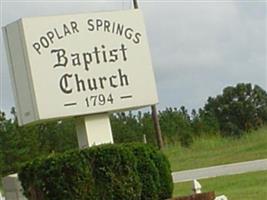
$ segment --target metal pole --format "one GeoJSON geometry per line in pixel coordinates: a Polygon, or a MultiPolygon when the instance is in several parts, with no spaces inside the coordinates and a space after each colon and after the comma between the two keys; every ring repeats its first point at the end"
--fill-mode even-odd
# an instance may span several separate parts
{"type": "Polygon", "coordinates": [[[134,9],[138,9],[138,5],[137,0],[133,0],[133,3],[134,9]]]}
{"type": "MultiPolygon", "coordinates": [[[[152,105],[151,107],[152,115],[153,122],[156,135],[157,142],[159,149],[162,149],[164,145],[163,143],[161,131],[158,117],[157,112],[157,110],[156,105],[152,105]]],[[[134,9],[138,9],[138,4],[137,0],[133,0],[133,5],[134,9]]]]}
{"type": "Polygon", "coordinates": [[[154,125],[154,127],[156,134],[157,142],[159,149],[162,149],[164,145],[163,143],[161,131],[158,117],[157,112],[157,110],[156,105],[152,105],[151,107],[152,113],[152,117],[154,125]]]}

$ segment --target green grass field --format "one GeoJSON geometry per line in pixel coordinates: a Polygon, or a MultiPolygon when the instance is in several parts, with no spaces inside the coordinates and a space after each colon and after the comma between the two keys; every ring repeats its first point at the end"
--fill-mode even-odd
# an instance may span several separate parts
{"type": "Polygon", "coordinates": [[[174,145],[166,147],[163,150],[165,154],[169,159],[173,171],[177,171],[181,170],[198,168],[231,163],[253,160],[267,158],[267,126],[264,127],[254,132],[248,133],[239,139],[227,138],[223,138],[220,136],[209,136],[198,138],[193,143],[190,148],[184,148],[179,145],[174,145]]]}
{"type": "MultiPolygon", "coordinates": [[[[225,194],[229,200],[263,200],[267,199],[267,171],[262,171],[260,172],[255,172],[243,174],[219,177],[201,180],[198,180],[202,186],[202,192],[215,191],[217,196],[225,194]]],[[[173,196],[177,197],[178,196],[186,196],[192,194],[192,182],[185,182],[183,183],[176,183],[175,186],[173,196]]]]}

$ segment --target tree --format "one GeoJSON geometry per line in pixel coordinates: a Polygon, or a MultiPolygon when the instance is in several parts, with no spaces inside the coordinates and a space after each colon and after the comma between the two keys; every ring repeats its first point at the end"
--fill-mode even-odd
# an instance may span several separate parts
{"type": "Polygon", "coordinates": [[[17,120],[15,108],[11,108],[11,114],[13,115],[12,119],[6,119],[4,113],[0,112],[0,167],[2,175],[6,175],[17,172],[20,166],[25,162],[30,161],[36,157],[45,156],[55,152],[61,152],[65,151],[69,149],[77,148],[77,143],[76,134],[74,128],[74,123],[72,119],[56,122],[43,123],[38,125],[24,126],[20,127],[17,120]]]}
{"type": "Polygon", "coordinates": [[[73,149],[78,147],[78,144],[76,134],[74,119],[65,119],[65,120],[46,123],[42,123],[38,125],[35,126],[36,132],[38,136],[39,148],[42,152],[47,153],[59,152],[63,152],[69,149],[73,149]]]}
{"type": "Polygon", "coordinates": [[[192,112],[192,116],[191,125],[195,136],[200,136],[204,134],[206,135],[218,133],[219,131],[219,124],[217,119],[214,115],[213,113],[204,111],[203,109],[199,109],[198,114],[193,108],[192,112]]]}
{"type": "Polygon", "coordinates": [[[124,112],[120,112],[122,113],[117,113],[110,116],[111,125],[114,139],[114,141],[118,143],[129,142],[142,142],[143,140],[143,136],[141,130],[141,125],[138,120],[137,116],[132,113],[133,112],[128,112],[128,114],[124,112]]]}
{"type": "Polygon", "coordinates": [[[190,118],[185,107],[181,107],[179,111],[177,108],[171,109],[173,108],[167,108],[159,113],[159,119],[164,139],[165,143],[174,143],[178,141],[180,141],[181,145],[184,146],[188,146],[193,142],[191,125],[190,118]]]}
{"type": "Polygon", "coordinates": [[[141,112],[139,112],[138,116],[140,124],[141,124],[141,131],[143,135],[146,135],[147,142],[152,145],[157,146],[157,143],[155,130],[153,122],[151,113],[149,112],[148,112],[141,114],[141,112]]]}
{"type": "MultiPolygon", "coordinates": [[[[2,141],[1,136],[3,133],[5,128],[4,125],[6,119],[5,118],[5,113],[0,110],[0,170],[0,174],[2,174],[4,164],[3,157],[3,152],[1,150],[2,150],[1,146],[2,148],[3,139],[2,141]]],[[[0,180],[1,181],[1,178],[0,180]]],[[[1,186],[1,183],[0,184],[1,186]]]]}
{"type": "Polygon", "coordinates": [[[204,107],[203,113],[211,116],[215,116],[219,123],[220,129],[224,135],[238,135],[242,134],[242,131],[250,131],[251,129],[255,129],[259,127],[264,123],[266,123],[267,113],[267,93],[263,89],[256,85],[253,87],[250,83],[246,84],[244,83],[240,83],[233,87],[227,87],[223,90],[223,94],[215,97],[216,98],[209,97],[207,103],[204,107]]]}

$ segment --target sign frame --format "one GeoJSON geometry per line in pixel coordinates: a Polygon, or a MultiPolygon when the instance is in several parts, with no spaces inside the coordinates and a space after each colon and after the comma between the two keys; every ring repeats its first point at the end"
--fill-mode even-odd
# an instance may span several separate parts
{"type": "MultiPolygon", "coordinates": [[[[145,28],[142,15],[140,10],[136,10],[117,11],[85,14],[69,15],[27,18],[23,18],[15,22],[4,27],[4,32],[6,47],[10,66],[10,71],[18,116],[19,125],[43,122],[49,120],[59,119],[67,117],[80,116],[84,115],[119,111],[139,108],[144,107],[158,103],[155,80],[150,55],[145,28]],[[112,74],[108,78],[110,81],[110,85],[118,86],[124,85],[133,80],[132,86],[128,88],[130,93],[120,94],[119,98],[124,99],[133,97],[132,93],[140,95],[135,102],[116,106],[112,105],[103,109],[96,109],[83,112],[81,108],[77,113],[74,109],[69,112],[60,112],[56,114],[51,111],[57,111],[59,106],[58,104],[54,105],[50,102],[44,100],[49,93],[55,94],[51,91],[47,91],[45,96],[40,91],[45,91],[46,86],[49,87],[49,80],[45,83],[36,83],[38,72],[41,78],[46,75],[45,71],[39,70],[32,70],[36,65],[39,54],[44,53],[40,49],[43,44],[43,51],[46,46],[54,46],[51,48],[47,47],[51,56],[53,50],[54,68],[56,64],[62,64],[64,56],[60,61],[60,51],[62,48],[56,47],[56,38],[53,42],[51,31],[47,31],[46,34],[39,34],[44,32],[37,31],[37,34],[33,31],[29,39],[31,20],[37,20],[32,24],[38,24],[40,20],[44,22],[48,19],[63,18],[69,19],[71,28],[65,30],[72,31],[73,34],[81,32],[80,23],[74,20],[80,16],[94,16],[89,19],[95,19],[95,30],[98,22],[97,19],[106,19],[101,22],[107,24],[107,19],[111,19],[118,14],[115,21],[122,24],[126,27],[128,25],[128,30],[134,35],[130,39],[125,35],[113,42],[121,45],[116,47],[122,59],[118,61],[118,65],[123,67],[117,69],[117,75],[112,74]],[[142,67],[141,73],[138,71],[125,72],[127,64],[123,65],[123,61],[126,57],[126,53],[130,47],[134,49],[128,56],[139,55],[130,61],[135,64],[131,64],[131,70],[135,66],[142,67]],[[35,39],[33,44],[32,35],[39,35],[39,41],[35,39]],[[116,85],[110,79],[118,76],[116,85]],[[134,19],[136,24],[131,25],[132,22],[129,19],[134,19]],[[127,15],[130,25],[126,23],[127,15]],[[59,62],[55,62],[56,56],[59,62]],[[139,39],[141,46],[138,46],[139,39]],[[118,19],[122,19],[122,21],[118,22],[118,19]],[[45,43],[50,40],[50,44],[45,43]],[[134,78],[130,77],[134,73],[134,78]],[[47,113],[49,109],[52,113],[47,113]],[[35,54],[33,59],[30,58],[35,54]],[[128,45],[132,42],[132,46],[128,45]],[[124,20],[121,16],[124,16],[124,20]]],[[[108,93],[103,92],[97,96],[99,105],[101,99],[106,101],[109,97],[108,93]]],[[[65,73],[66,77],[61,83],[70,86],[70,81],[66,84],[69,73],[65,73]]],[[[63,106],[69,106],[75,104],[72,102],[65,101],[63,106]]],[[[54,36],[60,38],[60,35],[56,36],[58,33],[54,27],[54,36]]],[[[93,27],[87,20],[88,29],[93,27]]],[[[90,70],[93,71],[96,65],[92,65],[90,70]]],[[[71,38],[72,34],[67,34],[66,38],[71,38]]],[[[99,30],[91,34],[100,34],[99,30]]],[[[76,83],[83,80],[82,79],[76,79],[76,83]]],[[[88,99],[84,98],[85,102],[89,104],[88,99]]],[[[70,91],[70,88],[65,87],[66,91],[70,91]]],[[[65,27],[66,23],[63,23],[63,31],[65,27]]],[[[76,74],[72,71],[72,75],[76,77],[76,74]]],[[[56,71],[57,74],[60,68],[58,67],[56,71]]],[[[43,58],[41,62],[47,62],[43,58]]],[[[61,99],[55,96],[55,100],[61,99]]],[[[103,33],[99,38],[103,38],[103,33]]],[[[48,73],[48,78],[52,79],[48,73]]],[[[63,93],[62,97],[67,95],[63,93]]],[[[104,24],[102,29],[105,30],[104,24]]],[[[104,49],[102,44],[103,55],[104,49]]],[[[81,74],[81,70],[77,74],[81,74]]],[[[111,33],[104,33],[107,35],[111,33]]],[[[95,45],[95,48],[99,46],[95,45]]]]}

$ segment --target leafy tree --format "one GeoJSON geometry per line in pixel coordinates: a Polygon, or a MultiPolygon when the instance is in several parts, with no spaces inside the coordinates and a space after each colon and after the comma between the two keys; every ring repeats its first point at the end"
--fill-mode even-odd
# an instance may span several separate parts
{"type": "Polygon", "coordinates": [[[141,130],[141,126],[138,120],[137,116],[136,116],[131,112],[130,111],[127,115],[125,112],[120,112],[122,113],[117,113],[110,116],[111,125],[114,139],[114,141],[118,143],[129,142],[142,142],[143,140],[143,136],[141,130]]]}
{"type": "Polygon", "coordinates": [[[143,113],[143,116],[140,111],[139,116],[139,121],[141,125],[141,131],[143,135],[146,135],[147,142],[152,145],[157,146],[157,142],[155,132],[154,126],[151,113],[149,112],[143,113]]]}
{"type": "Polygon", "coordinates": [[[2,171],[2,175],[6,175],[11,173],[15,173],[19,167],[22,163],[30,160],[35,157],[39,156],[40,154],[38,147],[38,138],[36,132],[36,127],[19,127],[17,123],[16,113],[14,108],[12,108],[11,113],[13,115],[12,119],[5,119],[1,121],[0,142],[0,151],[2,155],[3,166],[2,171]]]}
{"type": "Polygon", "coordinates": [[[199,110],[198,114],[193,108],[192,112],[192,116],[191,125],[195,136],[200,136],[204,134],[205,135],[214,134],[219,132],[219,124],[217,119],[214,115],[213,113],[204,111],[203,109],[199,109],[199,110]]]}
{"type": "Polygon", "coordinates": [[[192,130],[191,125],[190,118],[187,112],[184,107],[181,107],[180,111],[176,108],[172,109],[173,108],[167,108],[159,113],[159,118],[162,131],[165,143],[174,143],[178,141],[180,141],[181,145],[184,146],[188,146],[193,142],[192,135],[192,130]]]}
{"type": "Polygon", "coordinates": [[[10,113],[13,115],[12,119],[6,119],[4,113],[1,112],[0,119],[0,154],[1,174],[5,175],[17,172],[18,169],[23,162],[29,161],[35,158],[40,156],[47,155],[54,152],[62,152],[69,149],[77,148],[77,143],[76,134],[74,128],[73,120],[65,120],[60,123],[49,123],[37,125],[25,126],[20,127],[19,128],[15,110],[16,109],[12,108],[10,113]]]}
{"type": "Polygon", "coordinates": [[[35,127],[37,131],[39,144],[39,149],[43,151],[44,153],[63,152],[66,150],[71,149],[79,147],[78,146],[75,127],[74,120],[72,119],[65,119],[67,120],[53,122],[45,123],[40,124],[35,127]]]}
{"type": "Polygon", "coordinates": [[[242,131],[250,131],[251,129],[255,129],[259,127],[266,122],[267,114],[267,93],[263,89],[256,85],[253,87],[250,83],[246,84],[244,83],[240,83],[233,87],[227,87],[223,90],[223,94],[219,95],[214,98],[210,97],[208,99],[208,103],[204,107],[203,115],[215,116],[219,123],[220,129],[224,135],[238,135],[242,134],[242,131]]]}
{"type": "MultiPolygon", "coordinates": [[[[0,111],[0,137],[1,139],[1,135],[3,134],[5,128],[4,125],[6,119],[5,118],[5,113],[0,111]]],[[[3,151],[2,153],[1,148],[3,141],[0,139],[0,174],[2,174],[4,164],[3,157],[3,151]]],[[[1,182],[1,178],[0,181],[1,182]]],[[[0,184],[1,186],[1,183],[0,184]]]]}
{"type": "Polygon", "coordinates": [[[111,125],[113,133],[113,135],[115,143],[132,142],[143,142],[144,138],[144,134],[148,143],[157,146],[157,141],[156,139],[154,125],[152,120],[152,116],[150,112],[139,112],[136,114],[131,113],[133,112],[120,112],[122,113],[117,113],[110,116],[111,125]]]}

